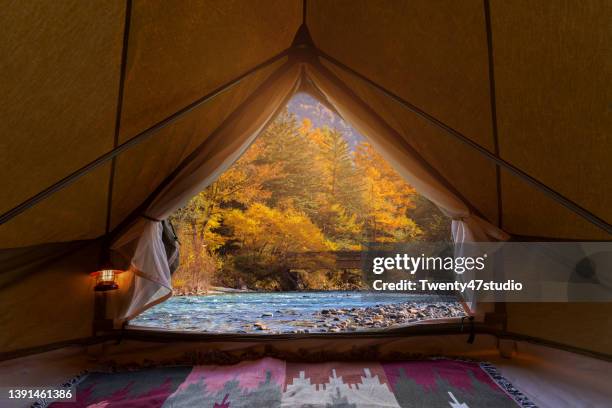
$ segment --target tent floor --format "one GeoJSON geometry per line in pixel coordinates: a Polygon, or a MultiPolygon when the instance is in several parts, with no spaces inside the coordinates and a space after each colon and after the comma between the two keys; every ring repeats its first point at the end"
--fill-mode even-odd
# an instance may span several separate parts
{"type": "MultiPolygon", "coordinates": [[[[564,351],[524,342],[516,342],[512,358],[501,357],[498,348],[499,342],[494,336],[478,335],[474,344],[466,344],[464,335],[448,335],[444,336],[421,336],[383,340],[367,340],[368,344],[375,341],[384,349],[409,351],[431,355],[459,356],[490,362],[496,366],[502,375],[540,407],[610,406],[612,399],[612,389],[609,385],[612,374],[612,363],[564,351]]],[[[236,351],[257,345],[251,344],[226,342],[222,344],[166,343],[153,343],[133,341],[125,341],[118,345],[112,342],[91,347],[73,346],[41,354],[0,362],[0,383],[13,386],[55,386],[83,371],[100,367],[101,363],[112,361],[116,364],[144,363],[149,360],[160,361],[174,358],[194,350],[209,350],[236,351]]],[[[288,340],[278,344],[278,348],[342,350],[351,345],[339,344],[337,340],[324,339],[319,341],[299,342],[288,340]]],[[[14,401],[11,406],[24,406],[14,401]]]]}

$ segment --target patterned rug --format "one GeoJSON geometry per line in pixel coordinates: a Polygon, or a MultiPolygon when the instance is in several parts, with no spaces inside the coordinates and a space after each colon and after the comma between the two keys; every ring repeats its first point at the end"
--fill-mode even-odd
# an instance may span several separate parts
{"type": "Polygon", "coordinates": [[[81,377],[76,386],[76,402],[36,403],[35,407],[72,408],[79,407],[100,408],[127,407],[164,408],[177,407],[245,408],[304,407],[342,408],[423,407],[467,408],[484,407],[535,407],[529,400],[499,375],[491,365],[472,362],[442,359],[384,363],[372,362],[306,364],[292,363],[270,358],[248,361],[232,366],[193,366],[163,367],[114,373],[91,373],[81,377]]]}

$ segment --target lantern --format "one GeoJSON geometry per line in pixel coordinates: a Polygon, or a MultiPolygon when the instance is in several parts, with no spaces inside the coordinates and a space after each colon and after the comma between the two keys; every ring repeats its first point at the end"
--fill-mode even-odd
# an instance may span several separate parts
{"type": "Polygon", "coordinates": [[[96,279],[96,284],[93,291],[98,291],[102,292],[106,291],[115,290],[119,288],[119,287],[115,280],[118,274],[123,272],[122,270],[108,269],[104,269],[91,273],[91,276],[94,276],[96,279]]]}

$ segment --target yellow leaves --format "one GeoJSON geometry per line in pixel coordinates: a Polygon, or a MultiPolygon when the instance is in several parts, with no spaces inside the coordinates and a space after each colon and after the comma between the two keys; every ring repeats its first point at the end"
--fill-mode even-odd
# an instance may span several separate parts
{"type": "Polygon", "coordinates": [[[400,175],[379,155],[369,143],[362,142],[358,145],[355,152],[355,165],[362,176],[366,188],[363,191],[363,198],[366,205],[367,221],[370,239],[378,241],[397,241],[415,238],[422,233],[413,220],[407,217],[407,210],[414,208],[413,198],[416,193],[414,189],[402,179],[400,175]]]}
{"type": "Polygon", "coordinates": [[[172,282],[173,288],[178,289],[179,289],[185,286],[186,285],[186,281],[185,279],[175,278],[177,279],[173,279],[172,282]]]}
{"type": "Polygon", "coordinates": [[[232,238],[238,241],[244,249],[272,253],[282,253],[300,251],[317,251],[327,249],[329,245],[322,233],[314,223],[304,214],[292,208],[282,209],[272,208],[260,203],[255,203],[243,212],[237,209],[229,211],[224,218],[224,225],[232,229],[232,238]]]}
{"type": "Polygon", "coordinates": [[[189,224],[179,224],[177,230],[178,237],[181,243],[180,254],[180,267],[172,276],[173,287],[179,293],[203,290],[207,288],[210,283],[212,277],[222,266],[222,262],[213,251],[215,245],[220,244],[214,240],[220,238],[208,230],[202,237],[197,228],[189,224]]]}
{"type": "Polygon", "coordinates": [[[313,142],[314,146],[320,148],[324,147],[325,140],[325,136],[321,129],[319,128],[315,128],[308,132],[307,136],[310,141],[313,142]]]}
{"type": "Polygon", "coordinates": [[[312,126],[312,121],[308,118],[304,118],[302,121],[301,127],[299,128],[299,132],[304,135],[308,134],[311,130],[312,126]]]}

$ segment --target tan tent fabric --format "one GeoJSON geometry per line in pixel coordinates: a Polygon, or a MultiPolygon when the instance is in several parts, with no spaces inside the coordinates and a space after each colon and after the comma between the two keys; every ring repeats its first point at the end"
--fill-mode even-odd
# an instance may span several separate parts
{"type": "Polygon", "coordinates": [[[110,173],[110,163],[107,163],[81,178],[74,183],[4,224],[0,225],[0,245],[4,248],[16,248],[49,243],[98,238],[105,233],[105,218],[108,189],[108,181],[110,173]]]}
{"type": "Polygon", "coordinates": [[[433,1],[426,0],[408,1],[395,1],[343,0],[337,1],[309,0],[308,25],[316,46],[340,61],[415,104],[493,151],[487,55],[487,47],[483,3],[479,1],[458,2],[453,0],[433,1]]]}
{"type": "Polygon", "coordinates": [[[288,48],[301,21],[302,2],[298,0],[273,0],[235,1],[217,0],[170,2],[166,0],[135,0],[133,6],[125,89],[124,108],[122,112],[121,141],[126,140],[181,108],[269,58],[288,48]]]}
{"type": "MultiPolygon", "coordinates": [[[[0,121],[2,128],[0,140],[0,172],[2,179],[0,194],[0,212],[5,212],[112,148],[120,69],[121,47],[125,6],[119,2],[69,0],[60,2],[22,2],[18,5],[5,5],[0,16],[0,53],[3,57],[0,63],[0,121]]],[[[37,240],[25,241],[21,244],[35,244],[37,240]]],[[[2,247],[13,244],[2,240],[2,247]]],[[[46,236],[45,242],[58,236],[46,236]]]]}
{"type": "MultiPolygon", "coordinates": [[[[536,3],[524,1],[345,1],[310,0],[302,17],[303,0],[224,1],[220,0],[169,2],[161,0],[40,2],[28,0],[6,6],[0,18],[2,60],[0,131],[0,210],[2,214],[175,112],[287,49],[304,16],[316,48],[433,116],[486,149],[500,157],[607,222],[612,222],[610,153],[612,149],[610,44],[612,7],[606,0],[579,3],[566,0],[536,3]],[[496,105],[497,139],[492,104],[492,98],[496,105]],[[488,31],[486,5],[490,5],[490,27],[488,31]],[[115,132],[119,112],[119,133],[115,132]]],[[[108,195],[112,191],[111,230],[122,224],[198,145],[211,136],[284,60],[257,72],[144,141],[117,155],[114,174],[109,160],[0,226],[0,249],[15,248],[85,239],[105,239],[108,195]]],[[[551,238],[612,239],[611,235],[502,168],[499,172],[483,155],[326,59],[320,62],[370,107],[396,135],[389,145],[407,144],[453,187],[453,195],[436,187],[428,192],[443,207],[462,219],[468,207],[509,234],[551,238]],[[498,186],[501,191],[501,216],[499,220],[498,186]]],[[[2,317],[2,325],[17,334],[2,346],[12,349],[80,337],[90,328],[92,291],[84,286],[96,257],[81,248],[60,263],[31,266],[23,274],[23,283],[0,289],[3,309],[14,311],[16,323],[2,317]],[[37,290],[36,305],[48,308],[37,315],[18,298],[37,290]],[[57,291],[44,290],[52,283],[57,291]],[[39,327],[39,336],[29,332],[39,327]]],[[[612,352],[602,339],[569,334],[572,318],[588,313],[599,317],[598,305],[564,306],[568,319],[547,305],[527,306],[508,306],[509,330],[593,350],[612,352]],[[530,324],[531,311],[539,313],[538,324],[530,324]]],[[[484,220],[467,228],[457,223],[454,234],[472,239],[484,220]]],[[[31,251],[24,251],[24,265],[29,265],[31,251]]],[[[350,109],[341,112],[348,117],[356,114],[350,109]]]]}
{"type": "MultiPolygon", "coordinates": [[[[187,202],[191,197],[211,183],[225,170],[238,159],[298,88],[301,68],[298,64],[292,63],[282,66],[216,131],[207,140],[199,152],[160,193],[144,212],[149,217],[156,219],[164,219],[187,202]]],[[[137,245],[131,262],[134,272],[134,280],[122,307],[117,309],[120,314],[114,317],[121,319],[129,319],[140,313],[145,309],[167,298],[171,293],[170,271],[161,237],[161,223],[140,218],[112,245],[117,250],[137,239],[137,245]]]]}
{"type": "MultiPolygon", "coordinates": [[[[582,239],[591,240],[609,240],[612,236],[568,209],[556,203],[549,197],[531,186],[502,170],[501,175],[501,184],[504,213],[504,224],[505,230],[518,234],[539,237],[565,238],[578,240],[582,239]]],[[[601,185],[605,189],[606,183],[601,185]]],[[[606,202],[605,196],[602,201],[606,202]]]]}
{"type": "Polygon", "coordinates": [[[612,355],[612,304],[608,303],[510,303],[507,305],[508,311],[508,331],[534,337],[540,338],[606,354],[612,355]]]}
{"type": "MultiPolygon", "coordinates": [[[[0,85],[0,122],[3,128],[0,139],[0,173],[3,177],[0,192],[0,212],[4,213],[49,185],[96,158],[113,146],[114,119],[116,114],[125,5],[118,2],[93,1],[84,3],[76,0],[57,3],[22,2],[18,5],[4,6],[0,21],[2,35],[0,39],[0,51],[2,55],[0,85]]],[[[0,243],[3,248],[63,240],[62,236],[43,226],[32,228],[50,214],[45,210],[33,211],[13,229],[0,226],[0,243]],[[12,237],[17,231],[23,237],[12,237]]],[[[101,208],[89,201],[72,206],[73,216],[90,208],[95,214],[83,214],[84,220],[81,226],[74,226],[72,230],[80,229],[79,233],[70,235],[70,239],[91,238],[105,232],[96,225],[101,208]]],[[[108,181],[108,168],[106,174],[96,176],[81,184],[87,195],[99,195],[95,185],[108,181]]],[[[65,200],[45,205],[59,216],[57,208],[67,204],[65,200]]]]}
{"type": "Polygon", "coordinates": [[[68,254],[58,250],[63,256],[49,264],[36,265],[23,275],[23,279],[9,282],[2,281],[0,300],[0,352],[23,349],[62,341],[90,337],[94,313],[94,301],[93,290],[94,282],[86,271],[90,271],[96,267],[101,249],[100,243],[93,242],[85,246],[78,246],[79,250],[68,254]]]}
{"type": "MultiPolygon", "coordinates": [[[[612,149],[612,81],[611,46],[612,26],[610,19],[612,4],[606,0],[581,3],[569,1],[533,3],[528,1],[492,2],[491,11],[494,47],[500,154],[505,158],[548,185],[608,221],[612,223],[612,207],[609,194],[612,171],[610,160],[612,149]]],[[[610,239],[610,235],[595,230],[565,211],[554,208],[554,204],[540,198],[535,191],[527,191],[508,175],[503,175],[502,191],[504,208],[508,209],[507,219],[510,232],[556,237],[598,239],[610,239]],[[518,207],[516,203],[528,200],[531,205],[518,207]]]]}

